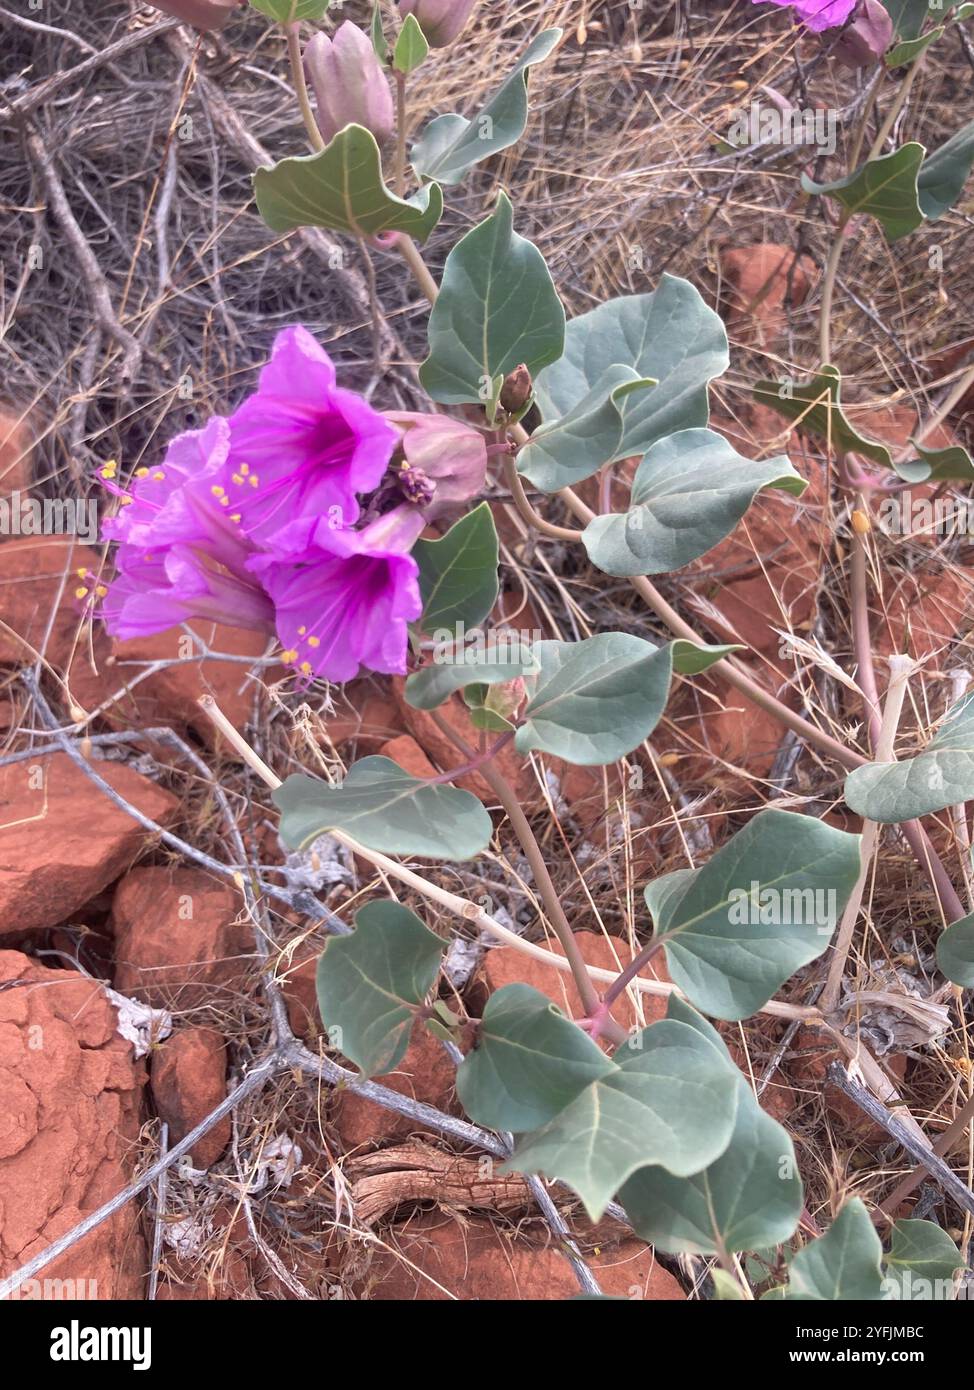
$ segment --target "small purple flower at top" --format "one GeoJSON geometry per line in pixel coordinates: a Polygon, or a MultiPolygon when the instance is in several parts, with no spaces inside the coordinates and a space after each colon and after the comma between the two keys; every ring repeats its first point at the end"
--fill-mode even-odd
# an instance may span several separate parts
{"type": "Polygon", "coordinates": [[[316,676],[339,684],[354,678],[362,668],[386,674],[405,674],[409,623],[420,616],[422,609],[416,560],[408,553],[426,524],[417,509],[405,504],[375,520],[360,531],[333,529],[325,518],[300,520],[278,536],[276,555],[257,555],[250,563],[275,605],[278,636],[286,647],[282,660],[293,665],[307,681],[316,676]]]}
{"type": "Polygon", "coordinates": [[[305,328],[298,326],[283,330],[275,339],[270,360],[261,372],[258,389],[230,417],[230,452],[221,482],[232,514],[239,514],[241,530],[250,541],[264,548],[273,547],[275,534],[305,516],[326,517],[333,526],[348,527],[360,516],[357,495],[372,492],[382,479],[398,441],[398,432],[360,396],[337,386],[335,368],[328,355],[305,328]]]}
{"type": "Polygon", "coordinates": [[[818,33],[845,23],[857,6],[858,0],[752,0],[752,3],[772,3],[780,7],[793,8],[800,19],[812,32],[818,33]]]}

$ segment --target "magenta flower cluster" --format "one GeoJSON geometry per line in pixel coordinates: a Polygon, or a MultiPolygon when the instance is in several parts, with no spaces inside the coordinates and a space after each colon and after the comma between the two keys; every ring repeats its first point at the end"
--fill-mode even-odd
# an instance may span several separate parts
{"type": "MultiPolygon", "coordinates": [[[[856,8],[858,0],[770,0],[770,2],[784,8],[794,8],[797,16],[810,31],[818,33],[845,23],[856,8]]],[[[752,0],[752,3],[767,3],[769,0],[752,0]]]]}
{"type": "MultiPolygon", "coordinates": [[[[158,467],[139,469],[115,516],[104,523],[105,539],[117,542],[116,577],[103,601],[102,614],[111,632],[122,639],[145,636],[197,617],[276,634],[285,649],[282,658],[307,679],[352,680],[362,668],[392,674],[405,672],[409,623],[421,615],[417,564],[409,553],[425,525],[430,511],[393,486],[387,511],[380,505],[393,456],[402,448],[402,429],[353,392],[338,387],[333,362],[306,329],[293,326],[278,335],[256,391],[228,418],[215,417],[202,429],[175,437],[158,467]],[[361,498],[372,495],[369,514],[362,514],[361,498]]],[[[460,433],[469,452],[471,434],[480,444],[474,468],[465,472],[467,497],[483,483],[487,452],[481,436],[467,427],[432,416],[428,419],[460,433]]],[[[437,484],[427,482],[419,500],[428,503],[437,484]]],[[[103,472],[107,487],[116,492],[111,464],[103,472]]]]}

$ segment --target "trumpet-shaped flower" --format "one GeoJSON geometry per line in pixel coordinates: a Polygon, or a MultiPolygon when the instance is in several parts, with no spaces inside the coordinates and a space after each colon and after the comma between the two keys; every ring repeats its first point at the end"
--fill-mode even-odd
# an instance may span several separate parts
{"type": "Polygon", "coordinates": [[[388,674],[405,674],[409,622],[419,617],[423,608],[418,585],[418,566],[409,553],[426,522],[415,508],[405,504],[358,531],[333,529],[325,519],[298,521],[278,538],[281,554],[257,556],[250,562],[275,606],[278,635],[287,649],[283,657],[308,679],[316,676],[338,683],[353,679],[362,668],[388,674]]]}

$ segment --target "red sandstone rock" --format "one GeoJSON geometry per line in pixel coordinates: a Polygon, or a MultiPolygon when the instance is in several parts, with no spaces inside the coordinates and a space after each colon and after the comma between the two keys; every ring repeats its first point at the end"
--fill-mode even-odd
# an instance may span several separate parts
{"type": "Polygon", "coordinates": [[[436,770],[414,738],[409,735],[401,735],[380,746],[378,753],[390,759],[411,775],[418,778],[436,777],[436,770]]]}
{"type": "MultiPolygon", "coordinates": [[[[169,1126],[169,1145],[177,1143],[218,1106],[226,1097],[226,1049],[223,1037],[215,1030],[203,1027],[184,1028],[162,1043],[152,1055],[151,1087],[157,1113],[169,1126]]],[[[203,1135],[192,1151],[194,1166],[207,1169],[217,1162],[230,1141],[232,1124],[228,1116],[203,1135]]]]}
{"type": "MultiPolygon", "coordinates": [[[[454,1093],[456,1069],[441,1043],[422,1027],[416,1027],[407,1052],[395,1072],[377,1078],[382,1085],[401,1094],[443,1110],[461,1113],[455,1103],[454,1093]]],[[[348,1090],[336,1094],[335,1112],[337,1125],[346,1152],[371,1143],[387,1143],[424,1130],[423,1126],[410,1118],[384,1108],[348,1090]]]]}
{"type": "Polygon", "coordinates": [[[743,247],[721,248],[719,260],[728,302],[727,322],[731,331],[761,346],[768,346],[779,339],[787,323],[788,312],[804,303],[817,275],[817,269],[808,256],[797,256],[792,247],[765,242],[743,247]]]}
{"type": "MultiPolygon", "coordinates": [[[[366,1258],[351,1257],[345,1277],[359,1297],[379,1301],[441,1301],[452,1297],[464,1300],[559,1300],[575,1298],[580,1290],[570,1263],[553,1245],[514,1236],[479,1218],[461,1223],[447,1216],[433,1213],[418,1216],[387,1235],[388,1248],[372,1248],[366,1258]]],[[[680,1301],[686,1297],[678,1282],[656,1262],[652,1249],[634,1238],[587,1257],[587,1262],[605,1294],[637,1300],[680,1301]]]]}
{"type": "Polygon", "coordinates": [[[59,670],[63,670],[75,649],[82,644],[86,619],[75,591],[83,584],[77,572],[81,569],[97,573],[103,562],[96,552],[70,539],[52,536],[10,538],[0,548],[0,597],[4,626],[0,631],[0,663],[19,663],[35,660],[34,652],[42,649],[46,659],[59,670]],[[47,631],[52,611],[55,615],[49,635],[47,631]]]}
{"type": "MultiPolygon", "coordinates": [[[[0,934],[51,927],[63,921],[125,871],[148,843],[149,836],[134,819],[116,805],[65,754],[58,754],[35,761],[23,761],[0,770],[0,934]]],[[[178,803],[169,793],[120,763],[96,762],[93,768],[122,796],[158,824],[174,819],[178,803]]]]}
{"type": "Polygon", "coordinates": [[[32,453],[33,449],[28,422],[19,412],[9,409],[0,409],[0,497],[6,497],[14,493],[27,494],[33,484],[32,453]]]}
{"type": "MultiPolygon", "coordinates": [[[[485,983],[491,992],[511,983],[525,983],[545,994],[569,1017],[582,1018],[585,1013],[570,973],[548,965],[512,947],[495,947],[486,952],[483,969],[485,983]]],[[[618,972],[633,958],[628,944],[621,939],[580,930],[574,935],[586,964],[618,972]]],[[[666,995],[641,994],[641,998],[646,1025],[666,1016],[666,995]]],[[[613,1007],[612,1015],[623,1027],[634,1028],[642,1026],[632,1005],[624,995],[613,1007]]],[[[669,982],[663,955],[657,954],[642,973],[646,978],[669,982]]],[[[555,954],[564,955],[559,943],[554,939],[547,945],[555,954]]],[[[608,984],[596,983],[596,988],[603,994],[608,984]]]]}
{"type": "MultiPolygon", "coordinates": [[[[7,1275],[83,1219],[131,1181],[136,1163],[143,1070],[133,1060],[131,1046],[117,1033],[117,1015],[99,983],[72,971],[46,969],[17,951],[0,951],[0,1200],[0,1278],[7,1275]]],[[[137,1204],[129,1204],[96,1229],[20,1291],[19,1297],[66,1297],[70,1287],[43,1281],[75,1281],[73,1293],[80,1298],[128,1299],[142,1297],[145,1258],[137,1204]]]]}
{"type": "Polygon", "coordinates": [[[253,945],[245,923],[241,919],[242,901],[237,891],[196,868],[141,867],[124,876],[116,891],[110,925],[115,938],[116,989],[151,1005],[181,1011],[226,1001],[228,992],[239,988],[253,945]]]}

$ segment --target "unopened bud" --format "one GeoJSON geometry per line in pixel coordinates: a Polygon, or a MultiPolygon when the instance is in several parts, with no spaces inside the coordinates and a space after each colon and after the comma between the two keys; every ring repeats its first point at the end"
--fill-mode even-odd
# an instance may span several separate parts
{"type": "Polygon", "coordinates": [[[882,61],[884,55],[893,42],[894,28],[890,14],[880,0],[860,0],[860,4],[850,23],[843,31],[831,51],[831,55],[845,66],[852,68],[874,66],[882,61]]]}
{"type": "Polygon", "coordinates": [[[526,365],[521,364],[508,374],[504,381],[499,398],[500,406],[510,414],[516,414],[526,406],[531,397],[533,386],[532,377],[526,365]]]}
{"type": "Polygon", "coordinates": [[[403,17],[414,15],[430,45],[434,47],[446,47],[457,38],[468,22],[477,0],[400,0],[399,8],[403,17]]]}
{"type": "Polygon", "coordinates": [[[391,137],[395,124],[394,102],[388,80],[376,56],[371,40],[351,22],[346,21],[338,28],[332,40],[322,32],[315,33],[304,49],[304,63],[316,97],[316,120],[326,143],[348,124],[356,124],[369,130],[380,144],[391,137]]]}

